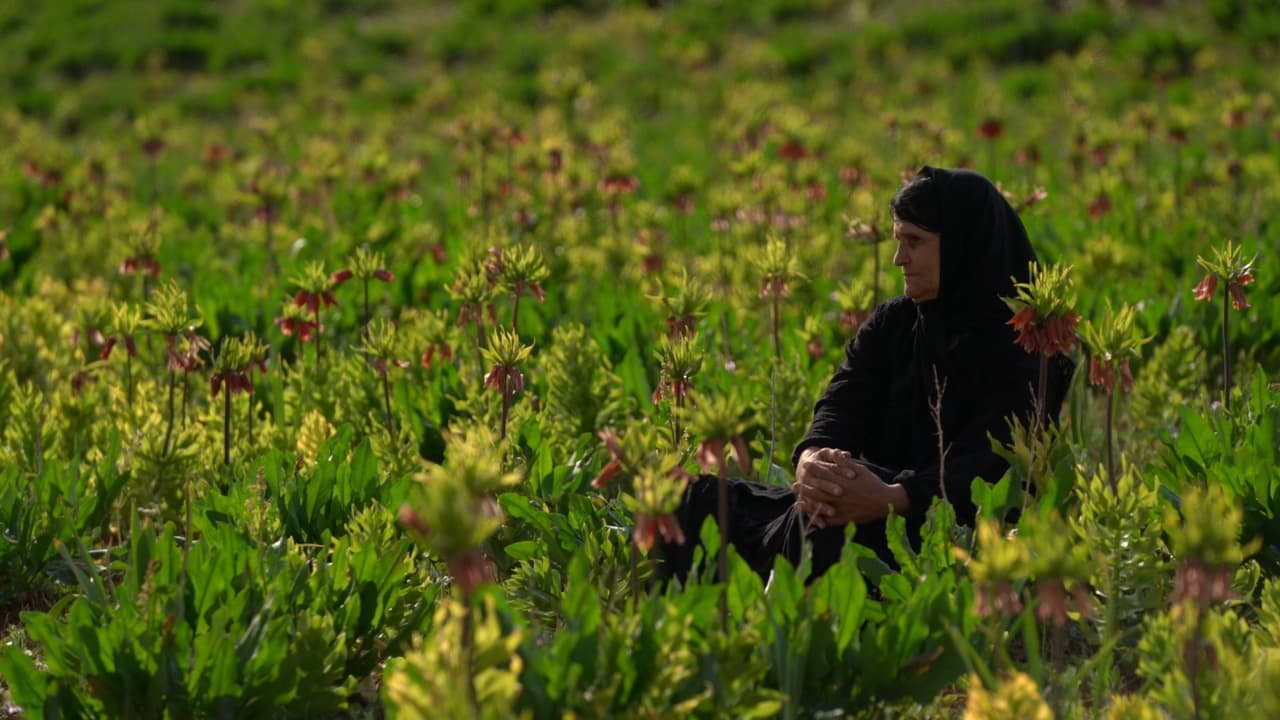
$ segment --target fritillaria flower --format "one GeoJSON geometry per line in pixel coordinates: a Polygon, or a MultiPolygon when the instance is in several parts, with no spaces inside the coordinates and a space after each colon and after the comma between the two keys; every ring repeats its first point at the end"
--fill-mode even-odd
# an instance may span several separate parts
{"type": "Polygon", "coordinates": [[[118,269],[119,274],[128,276],[137,275],[144,275],[153,278],[158,278],[161,273],[161,265],[157,260],[149,256],[131,256],[124,259],[121,263],[118,269]]]}
{"type": "Polygon", "coordinates": [[[1017,311],[1007,323],[1012,326],[1017,334],[1015,342],[1029,354],[1037,354],[1049,357],[1061,353],[1069,352],[1077,344],[1075,331],[1080,318],[1072,311],[1066,311],[1064,314],[1041,318],[1034,307],[1026,306],[1017,311]]]}
{"type": "Polygon", "coordinates": [[[1225,247],[1215,247],[1210,258],[1197,256],[1197,263],[1208,273],[1192,290],[1197,301],[1208,301],[1214,297],[1221,280],[1226,286],[1222,309],[1222,336],[1224,369],[1223,376],[1223,405],[1229,409],[1231,381],[1230,350],[1230,340],[1228,324],[1228,299],[1235,310],[1242,311],[1250,307],[1245,292],[1245,287],[1254,282],[1253,265],[1255,258],[1246,259],[1241,246],[1229,241],[1225,247]]]}
{"type": "Polygon", "coordinates": [[[600,181],[599,186],[601,191],[605,194],[611,197],[622,195],[628,195],[633,193],[639,188],[639,180],[633,175],[617,172],[605,175],[600,181]]]}
{"type": "Polygon", "coordinates": [[[987,140],[995,140],[1001,137],[1004,132],[1004,127],[1002,121],[993,117],[988,117],[981,122],[978,127],[978,132],[979,136],[987,140]]]}
{"type": "Polygon", "coordinates": [[[610,454],[610,459],[591,483],[591,488],[601,489],[611,481],[623,468],[624,458],[620,440],[615,430],[611,428],[605,428],[598,433],[598,437],[604,442],[610,454]]]}
{"type": "Polygon", "coordinates": [[[750,472],[750,458],[744,438],[739,434],[728,440],[717,438],[706,438],[698,446],[696,457],[703,472],[710,474],[719,474],[728,468],[726,453],[734,460],[738,468],[744,475],[750,472]]]}
{"type": "Polygon", "coordinates": [[[232,370],[213,373],[210,380],[211,388],[211,397],[216,398],[224,385],[228,394],[233,395],[241,393],[252,394],[254,389],[249,372],[241,370],[232,370]]]}
{"type": "Polygon", "coordinates": [[[300,341],[309,342],[321,327],[320,323],[300,317],[285,316],[274,319],[275,324],[280,327],[282,333],[287,336],[297,336],[300,341]]]}
{"type": "Polygon", "coordinates": [[[652,515],[638,512],[635,516],[634,543],[641,550],[645,552],[651,550],[656,540],[656,535],[660,534],[666,542],[678,545],[684,545],[686,538],[675,514],[652,515]]]}
{"type": "Polygon", "coordinates": [[[437,356],[447,363],[453,359],[453,348],[447,343],[430,343],[422,353],[420,363],[425,368],[430,368],[434,363],[437,356]]]}
{"type": "Polygon", "coordinates": [[[1088,207],[1088,215],[1092,220],[1103,216],[1111,212],[1112,208],[1112,204],[1108,196],[1104,193],[1099,193],[1090,204],[1088,207]]]}

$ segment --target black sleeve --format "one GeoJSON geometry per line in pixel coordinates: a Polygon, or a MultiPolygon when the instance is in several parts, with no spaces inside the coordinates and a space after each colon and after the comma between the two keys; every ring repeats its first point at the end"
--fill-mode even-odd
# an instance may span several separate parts
{"type": "Polygon", "coordinates": [[[885,306],[881,306],[861,327],[845,347],[845,358],[815,405],[814,418],[806,435],[792,453],[793,468],[797,464],[801,453],[809,447],[829,447],[847,451],[856,456],[864,454],[869,431],[873,426],[877,392],[884,389],[886,358],[884,343],[885,306]]]}
{"type": "MultiPolygon", "coordinates": [[[[964,415],[951,437],[943,436],[948,448],[941,484],[937,457],[915,470],[901,470],[892,480],[902,484],[910,497],[911,507],[909,514],[925,513],[935,497],[941,496],[941,485],[945,483],[947,500],[955,507],[959,518],[971,518],[975,510],[970,497],[972,481],[978,476],[995,483],[1008,469],[1007,462],[992,451],[991,438],[1007,445],[1011,439],[1009,420],[1016,416],[1026,425],[1031,420],[1034,401],[1033,390],[1038,367],[1032,359],[1020,353],[1010,353],[1010,362],[1002,372],[993,368],[984,373],[972,407],[962,408],[964,415]]],[[[944,391],[943,404],[945,414],[946,396],[944,391]]]]}

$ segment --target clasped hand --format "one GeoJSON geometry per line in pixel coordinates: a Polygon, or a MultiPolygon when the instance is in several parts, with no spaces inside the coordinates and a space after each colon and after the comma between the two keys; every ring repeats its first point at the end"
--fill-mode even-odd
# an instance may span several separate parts
{"type": "Polygon", "coordinates": [[[848,452],[831,448],[808,448],[801,454],[796,473],[797,481],[792,485],[798,507],[809,515],[814,525],[821,528],[844,525],[851,522],[857,524],[882,519],[888,515],[891,506],[899,513],[904,512],[909,502],[905,489],[900,484],[887,484],[863,464],[855,461],[848,452]]]}

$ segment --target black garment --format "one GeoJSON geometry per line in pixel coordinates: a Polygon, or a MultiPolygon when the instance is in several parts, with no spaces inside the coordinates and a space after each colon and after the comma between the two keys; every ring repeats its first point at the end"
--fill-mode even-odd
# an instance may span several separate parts
{"type": "MultiPolygon", "coordinates": [[[[869,465],[886,482],[903,484],[912,504],[905,516],[909,540],[916,545],[927,508],[944,490],[961,523],[972,523],[976,511],[969,494],[975,476],[994,483],[1004,474],[1008,465],[992,451],[989,436],[1007,444],[1010,438],[1008,419],[1017,416],[1026,424],[1031,419],[1039,361],[1015,344],[1013,331],[1006,323],[1012,314],[999,297],[1014,295],[1013,283],[1025,281],[1034,255],[1019,217],[990,182],[976,173],[925,168],[920,173],[931,177],[941,196],[941,285],[938,299],[918,304],[903,296],[881,304],[846,347],[846,358],[817,402],[812,426],[793,454],[793,464],[806,447],[829,447],[845,450],[869,465]],[[943,442],[949,447],[940,484],[938,440],[930,406],[937,396],[934,373],[941,388],[943,442]]],[[[778,553],[796,562],[801,554],[793,492],[788,489],[735,480],[730,487],[731,541],[752,567],[765,576],[778,553]]],[[[707,477],[691,484],[678,516],[687,537],[695,541],[704,518],[716,516],[716,479],[707,477]]],[[[837,527],[811,531],[815,574],[837,561],[845,530],[837,527]]],[[[1073,367],[1062,357],[1050,365],[1048,416],[1056,419],[1073,367]]],[[[858,526],[856,541],[873,549],[887,564],[894,565],[884,538],[884,521],[858,526]]],[[[693,544],[664,547],[668,573],[681,577],[691,569],[693,544]]]]}

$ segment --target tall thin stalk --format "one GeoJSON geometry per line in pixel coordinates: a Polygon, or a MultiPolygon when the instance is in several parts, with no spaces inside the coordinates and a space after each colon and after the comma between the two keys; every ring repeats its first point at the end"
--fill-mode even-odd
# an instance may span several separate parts
{"type": "Polygon", "coordinates": [[[134,404],[134,387],[132,375],[132,369],[131,354],[126,351],[126,366],[125,370],[126,380],[126,394],[127,402],[132,412],[134,404]]]}
{"type": "MultiPolygon", "coordinates": [[[[384,400],[384,406],[386,425],[390,433],[392,429],[392,418],[389,385],[389,378],[387,372],[382,372],[382,380],[384,400]]],[[[504,432],[505,430],[505,418],[504,420],[504,432]]]]}
{"type": "Polygon", "coordinates": [[[729,524],[728,481],[725,463],[721,462],[717,470],[718,493],[717,518],[720,535],[720,543],[717,560],[718,568],[718,579],[722,586],[720,598],[720,605],[721,627],[723,631],[728,632],[729,614],[727,599],[728,595],[727,583],[729,578],[728,565],[729,524]]]}
{"type": "Polygon", "coordinates": [[[168,409],[166,431],[163,444],[163,448],[164,454],[168,455],[175,417],[174,395],[176,383],[175,371],[170,368],[169,373],[168,396],[168,401],[167,405],[168,409]]]}
{"type": "Polygon", "coordinates": [[[224,464],[229,466],[230,462],[231,417],[231,392],[229,387],[226,387],[224,394],[224,464]]]}
{"type": "Polygon", "coordinates": [[[1118,480],[1115,473],[1113,431],[1114,416],[1116,400],[1115,385],[1113,384],[1107,395],[1106,430],[1106,456],[1108,479],[1113,493],[1118,493],[1118,480]]]}
{"type": "Polygon", "coordinates": [[[1222,335],[1223,357],[1223,409],[1230,411],[1230,391],[1232,383],[1229,335],[1229,322],[1230,292],[1224,290],[1222,305],[1222,335]]]}
{"type": "Polygon", "coordinates": [[[321,366],[321,356],[322,334],[319,316],[319,305],[318,301],[314,306],[313,314],[313,318],[315,325],[315,359],[317,371],[321,366]]]}
{"type": "Polygon", "coordinates": [[[505,440],[511,400],[511,395],[509,374],[504,372],[501,377],[501,395],[502,403],[500,425],[500,440],[505,440]]]}

